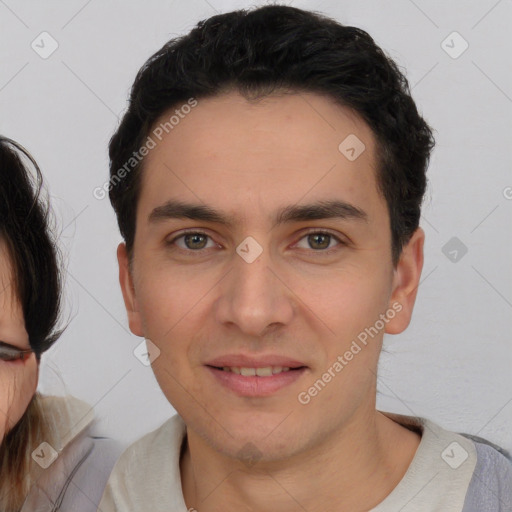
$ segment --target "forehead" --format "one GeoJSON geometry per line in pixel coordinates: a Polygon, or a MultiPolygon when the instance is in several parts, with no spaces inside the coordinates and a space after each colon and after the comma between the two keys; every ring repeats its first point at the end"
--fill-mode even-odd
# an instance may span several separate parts
{"type": "Polygon", "coordinates": [[[241,222],[248,217],[269,212],[284,204],[295,204],[303,200],[340,199],[365,205],[365,210],[382,209],[383,202],[376,184],[375,140],[372,131],[362,119],[349,109],[335,104],[330,98],[312,93],[300,93],[272,95],[257,101],[249,101],[235,91],[215,97],[197,100],[197,107],[183,110],[189,112],[173,119],[173,124],[164,125],[181,106],[176,106],[159,119],[150,135],[156,143],[145,159],[142,177],[138,216],[148,217],[151,208],[174,197],[224,207],[239,214],[241,222]]]}
{"type": "Polygon", "coordinates": [[[12,281],[14,276],[12,266],[11,257],[6,240],[0,235],[0,314],[6,303],[11,300],[16,296],[14,283],[12,281]]]}
{"type": "Polygon", "coordinates": [[[11,322],[13,317],[19,318],[20,314],[20,307],[21,309],[14,279],[14,274],[12,264],[11,257],[6,240],[0,236],[0,328],[5,320],[11,322]]]}

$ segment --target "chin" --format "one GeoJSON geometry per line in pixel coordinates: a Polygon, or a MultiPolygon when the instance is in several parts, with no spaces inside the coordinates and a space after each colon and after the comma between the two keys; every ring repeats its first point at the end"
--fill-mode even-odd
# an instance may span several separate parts
{"type": "Polygon", "coordinates": [[[246,435],[242,438],[233,439],[229,442],[223,443],[218,443],[214,440],[211,444],[216,451],[228,457],[239,461],[251,468],[257,464],[270,463],[288,459],[295,453],[289,438],[285,444],[282,440],[272,439],[252,438],[246,435]]]}
{"type": "Polygon", "coordinates": [[[213,422],[209,419],[202,418],[195,422],[186,422],[189,427],[217,452],[248,465],[252,466],[258,462],[273,462],[288,458],[296,453],[306,449],[306,446],[302,447],[300,441],[309,440],[308,433],[301,430],[286,421],[286,415],[254,413],[227,418],[222,422],[213,422]]]}

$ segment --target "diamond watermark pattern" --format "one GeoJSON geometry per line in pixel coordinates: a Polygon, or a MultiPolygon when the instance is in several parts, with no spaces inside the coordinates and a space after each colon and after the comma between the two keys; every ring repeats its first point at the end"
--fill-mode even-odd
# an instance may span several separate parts
{"type": "Polygon", "coordinates": [[[58,456],[58,452],[47,442],[43,442],[33,451],[31,455],[33,459],[38,465],[44,469],[46,469],[56,460],[58,456]]]}
{"type": "Polygon", "coordinates": [[[160,350],[150,339],[145,339],[135,348],[133,352],[136,358],[145,366],[150,366],[160,355],[160,350]]]}
{"type": "Polygon", "coordinates": [[[261,246],[253,237],[250,236],[246,238],[237,246],[236,251],[247,263],[251,263],[255,261],[260,255],[263,251],[263,248],[261,246]]]}
{"type": "Polygon", "coordinates": [[[341,153],[350,161],[354,161],[365,151],[366,147],[364,143],[354,134],[350,134],[339,144],[338,148],[341,153]]]}
{"type": "Polygon", "coordinates": [[[466,51],[469,46],[468,42],[464,39],[460,33],[453,31],[443,40],[441,44],[441,48],[453,59],[457,59],[466,51]]]}
{"type": "Polygon", "coordinates": [[[442,248],[442,252],[448,259],[454,263],[459,262],[465,255],[468,251],[467,247],[460,239],[456,237],[452,237],[442,248]]]}
{"type": "Polygon", "coordinates": [[[238,453],[238,457],[243,460],[244,463],[249,467],[254,466],[262,457],[262,453],[252,442],[247,442],[238,453]]]}
{"type": "Polygon", "coordinates": [[[31,48],[43,59],[47,59],[58,49],[59,45],[57,41],[47,32],[43,31],[33,40],[31,44],[31,48]]]}
{"type": "Polygon", "coordinates": [[[453,469],[457,469],[466,461],[469,456],[468,452],[457,442],[452,442],[441,454],[442,459],[453,469]]]}

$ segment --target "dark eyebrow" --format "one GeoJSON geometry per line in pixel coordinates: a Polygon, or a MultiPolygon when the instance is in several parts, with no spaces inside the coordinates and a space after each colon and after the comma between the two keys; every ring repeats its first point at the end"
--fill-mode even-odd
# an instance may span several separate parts
{"type": "Polygon", "coordinates": [[[315,203],[303,205],[302,206],[296,205],[286,207],[279,211],[274,225],[278,225],[284,223],[335,218],[346,220],[357,220],[368,221],[368,215],[361,209],[355,206],[340,200],[333,200],[331,201],[322,201],[315,203]]]}
{"type": "MultiPolygon", "coordinates": [[[[355,206],[340,200],[331,200],[302,205],[293,205],[285,207],[278,211],[273,224],[274,227],[281,224],[288,223],[332,218],[368,221],[367,213],[355,206]]],[[[229,228],[233,228],[234,220],[209,206],[204,205],[187,203],[175,200],[170,200],[163,204],[153,209],[148,218],[149,223],[155,223],[163,220],[177,218],[187,218],[193,220],[222,224],[229,228]]]]}

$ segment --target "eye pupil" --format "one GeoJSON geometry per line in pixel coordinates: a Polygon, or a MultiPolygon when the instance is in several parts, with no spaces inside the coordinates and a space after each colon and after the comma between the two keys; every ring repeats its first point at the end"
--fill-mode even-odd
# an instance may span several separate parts
{"type": "Polygon", "coordinates": [[[323,249],[327,248],[329,246],[330,240],[330,236],[329,234],[321,233],[314,233],[316,234],[309,235],[308,240],[309,243],[312,248],[323,249]],[[317,245],[315,247],[315,244],[319,244],[317,245]]]}

